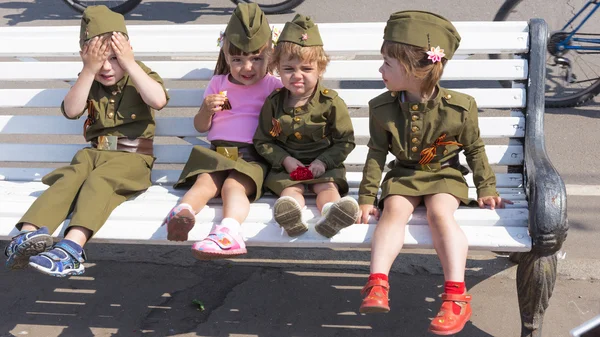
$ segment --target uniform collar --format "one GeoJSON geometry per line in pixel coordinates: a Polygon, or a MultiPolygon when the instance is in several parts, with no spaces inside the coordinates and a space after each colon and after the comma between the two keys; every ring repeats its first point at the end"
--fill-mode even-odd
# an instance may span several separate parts
{"type": "Polygon", "coordinates": [[[105,87],[110,91],[113,92],[122,92],[127,83],[129,79],[129,75],[125,73],[123,77],[118,82],[113,85],[105,87]]]}
{"type": "Polygon", "coordinates": [[[400,105],[403,111],[418,112],[425,112],[430,110],[437,106],[441,101],[441,97],[445,95],[444,89],[439,86],[439,83],[436,87],[437,93],[435,97],[425,102],[418,102],[402,101],[400,98],[401,96],[405,96],[404,92],[396,93],[397,98],[400,105]]]}
{"type": "Polygon", "coordinates": [[[285,98],[289,95],[289,91],[287,88],[283,87],[281,91],[281,96],[280,101],[284,111],[291,115],[299,115],[304,114],[310,111],[315,107],[319,105],[323,96],[328,97],[329,90],[322,86],[321,81],[319,81],[316,86],[311,98],[309,100],[305,105],[298,107],[285,107],[285,98]]]}

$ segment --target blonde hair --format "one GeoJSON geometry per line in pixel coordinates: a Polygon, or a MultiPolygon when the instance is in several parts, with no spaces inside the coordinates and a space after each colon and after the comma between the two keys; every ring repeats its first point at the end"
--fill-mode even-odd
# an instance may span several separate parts
{"type": "Polygon", "coordinates": [[[405,68],[407,73],[422,81],[420,89],[422,98],[427,98],[432,92],[435,87],[438,83],[443,73],[444,66],[448,60],[444,57],[440,62],[433,63],[428,57],[426,53],[428,50],[424,48],[406,44],[389,41],[384,41],[381,48],[381,53],[391,58],[397,59],[405,68]]]}
{"type": "Polygon", "coordinates": [[[297,58],[303,61],[310,62],[316,61],[319,72],[324,72],[330,60],[330,58],[325,52],[322,46],[313,46],[303,47],[295,43],[283,41],[276,44],[271,62],[271,68],[278,70],[283,56],[287,55],[289,60],[297,58]]]}
{"type": "MultiPolygon", "coordinates": [[[[220,50],[216,65],[214,71],[214,75],[224,75],[230,73],[230,67],[227,62],[225,54],[232,56],[245,56],[261,54],[264,50],[267,61],[270,57],[272,52],[272,41],[270,40],[258,50],[248,53],[243,51],[223,37],[223,45],[220,50]]],[[[270,67],[266,70],[270,73],[272,72],[270,67]]]]}

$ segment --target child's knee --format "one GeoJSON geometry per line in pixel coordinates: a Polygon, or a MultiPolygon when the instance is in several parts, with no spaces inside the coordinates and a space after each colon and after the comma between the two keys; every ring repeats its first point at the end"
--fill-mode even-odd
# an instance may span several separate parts
{"type": "Polygon", "coordinates": [[[323,182],[325,183],[320,183],[312,185],[311,187],[314,193],[318,194],[325,191],[337,191],[339,190],[337,185],[333,182],[323,182]]]}

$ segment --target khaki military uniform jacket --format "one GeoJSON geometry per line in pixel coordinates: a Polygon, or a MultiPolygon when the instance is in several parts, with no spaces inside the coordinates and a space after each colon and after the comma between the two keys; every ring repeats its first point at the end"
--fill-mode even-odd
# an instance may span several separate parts
{"type": "Polygon", "coordinates": [[[264,185],[278,194],[286,187],[294,185],[299,182],[290,180],[289,174],[282,165],[284,159],[289,156],[297,159],[307,166],[316,159],[321,160],[326,166],[327,172],[316,179],[301,182],[307,184],[334,181],[340,189],[340,193],[347,193],[348,190],[343,162],[355,146],[352,123],[345,103],[334,90],[324,88],[319,84],[311,100],[304,107],[285,107],[285,100],[289,91],[283,88],[272,93],[267,99],[262,109],[257,130],[254,136],[254,144],[259,154],[263,156],[272,167],[264,185]],[[270,132],[275,123],[279,124],[281,129],[277,134],[271,136],[270,132]]]}
{"type": "MultiPolygon", "coordinates": [[[[478,197],[497,196],[495,175],[490,167],[478,126],[478,110],[475,100],[471,96],[438,87],[439,91],[435,98],[425,103],[400,102],[400,93],[388,91],[369,101],[369,116],[370,134],[369,149],[359,190],[359,204],[377,204],[377,195],[387,154],[391,152],[396,158],[383,182],[381,200],[390,195],[419,196],[440,193],[449,193],[460,199],[465,204],[469,203],[467,185],[463,175],[465,168],[455,162],[460,151],[464,151],[468,163],[473,172],[478,197]],[[428,167],[419,163],[423,149],[435,147],[435,154],[428,167]],[[444,134],[443,141],[451,144],[437,146],[431,146],[444,134]],[[441,164],[450,162],[454,164],[440,168],[441,164]]],[[[378,205],[383,208],[383,202],[378,205]]]]}
{"type": "MultiPolygon", "coordinates": [[[[155,129],[154,109],[146,104],[138,92],[128,74],[127,74],[113,86],[106,87],[96,81],[93,82],[88,98],[88,105],[80,115],[71,119],[79,119],[87,109],[89,116],[93,116],[85,134],[86,141],[91,141],[100,136],[110,136],[127,137],[132,139],[139,138],[154,139],[155,129]]],[[[164,83],[161,77],[141,62],[136,61],[141,68],[154,80],[161,84],[164,89],[164,83]]],[[[68,118],[64,111],[64,101],[61,107],[61,112],[68,118]]],[[[165,94],[168,102],[169,96],[165,89],[165,94]]]]}
{"type": "MultiPolygon", "coordinates": [[[[20,229],[23,223],[32,223],[39,227],[46,226],[53,233],[71,212],[69,227],[77,226],[85,227],[95,233],[101,228],[114,209],[126,200],[151,186],[151,169],[155,158],[149,155],[124,151],[104,150],[87,147],[77,152],[70,165],[58,168],[42,178],[42,182],[50,186],[36,200],[16,225],[20,229]]],[[[72,119],[80,118],[86,109],[92,118],[85,137],[87,141],[93,141],[99,136],[112,136],[153,139],[155,127],[154,110],[145,103],[127,74],[115,86],[105,87],[94,80],[90,90],[87,108],[78,116],[72,119]]],[[[138,63],[150,77],[163,85],[162,78],[138,61],[138,63]]],[[[64,101],[61,110],[64,115],[64,101]]]]}

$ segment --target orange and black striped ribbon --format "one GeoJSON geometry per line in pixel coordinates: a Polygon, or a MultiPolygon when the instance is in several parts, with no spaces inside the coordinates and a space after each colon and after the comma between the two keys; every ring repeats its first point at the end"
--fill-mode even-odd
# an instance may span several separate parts
{"type": "Polygon", "coordinates": [[[87,109],[88,111],[88,115],[86,120],[83,126],[83,133],[84,139],[86,136],[87,128],[93,124],[95,123],[96,117],[96,113],[92,100],[88,100],[88,105],[87,109]]]}
{"type": "Polygon", "coordinates": [[[419,162],[422,165],[430,163],[436,155],[438,145],[439,146],[452,145],[463,146],[459,143],[454,141],[443,141],[447,134],[443,134],[436,139],[432,145],[425,149],[421,151],[421,158],[419,162]]]}

